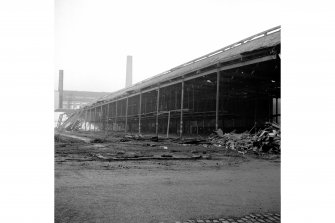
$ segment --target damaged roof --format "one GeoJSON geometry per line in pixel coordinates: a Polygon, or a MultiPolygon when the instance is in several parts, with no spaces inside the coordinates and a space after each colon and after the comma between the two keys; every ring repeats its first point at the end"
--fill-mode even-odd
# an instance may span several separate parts
{"type": "Polygon", "coordinates": [[[109,94],[103,97],[91,104],[92,105],[94,104],[111,100],[123,95],[128,92],[138,91],[143,88],[171,79],[175,78],[217,63],[230,60],[244,53],[264,48],[268,48],[273,46],[280,45],[280,40],[281,28],[282,27],[278,26],[271,29],[262,32],[244,39],[232,44],[210,53],[178,66],[164,72],[120,90],[109,94]]]}

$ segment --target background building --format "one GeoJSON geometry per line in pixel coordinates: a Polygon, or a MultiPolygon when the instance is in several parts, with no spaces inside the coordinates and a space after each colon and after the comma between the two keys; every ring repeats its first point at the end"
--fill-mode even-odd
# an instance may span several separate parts
{"type": "MultiPolygon", "coordinates": [[[[72,91],[66,90],[64,91],[63,92],[63,99],[62,108],[66,110],[72,110],[79,109],[79,108],[100,98],[109,94],[110,93],[104,92],[98,92],[78,91],[72,91]]],[[[56,110],[61,107],[59,104],[59,91],[55,91],[55,106],[56,110]]]]}

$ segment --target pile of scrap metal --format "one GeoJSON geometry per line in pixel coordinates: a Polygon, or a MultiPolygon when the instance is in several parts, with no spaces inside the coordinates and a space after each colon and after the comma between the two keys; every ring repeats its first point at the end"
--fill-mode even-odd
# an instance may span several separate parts
{"type": "Polygon", "coordinates": [[[254,148],[256,148],[257,149],[253,151],[259,152],[272,153],[276,154],[280,154],[281,149],[280,146],[281,137],[280,126],[274,123],[266,123],[266,125],[265,129],[261,130],[260,129],[256,135],[256,139],[253,144],[254,148]]]}
{"type": "Polygon", "coordinates": [[[267,122],[264,128],[258,131],[257,133],[253,134],[246,132],[238,134],[233,132],[224,134],[220,128],[215,133],[210,135],[208,139],[210,143],[216,147],[222,147],[223,149],[236,151],[239,153],[244,154],[248,152],[259,154],[266,153],[280,154],[280,142],[281,138],[280,133],[280,126],[274,123],[267,122]]]}

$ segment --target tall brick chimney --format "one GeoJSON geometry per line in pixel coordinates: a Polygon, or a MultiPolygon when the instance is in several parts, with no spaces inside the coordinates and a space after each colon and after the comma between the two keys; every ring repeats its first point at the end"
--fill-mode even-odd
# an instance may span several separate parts
{"type": "Polygon", "coordinates": [[[59,82],[58,86],[59,98],[59,107],[60,109],[63,108],[63,70],[59,70],[59,82]]]}
{"type": "Polygon", "coordinates": [[[132,85],[132,56],[127,56],[127,60],[126,73],[126,82],[125,87],[128,87],[132,85]]]}

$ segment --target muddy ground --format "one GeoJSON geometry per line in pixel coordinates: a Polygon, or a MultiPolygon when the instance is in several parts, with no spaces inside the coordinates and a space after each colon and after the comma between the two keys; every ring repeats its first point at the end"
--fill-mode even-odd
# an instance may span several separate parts
{"type": "MultiPolygon", "coordinates": [[[[159,140],[147,138],[143,139],[125,138],[121,135],[106,136],[102,135],[92,143],[85,142],[81,139],[75,139],[57,135],[55,139],[55,222],[123,222],[127,223],[138,222],[172,222],[186,220],[192,218],[210,217],[239,216],[250,213],[275,212],[280,213],[280,155],[271,155],[259,157],[248,154],[242,155],[232,151],[228,151],[202,142],[198,144],[185,144],[192,141],[159,140]]],[[[93,135],[76,133],[76,136],[94,139],[93,135]]]]}

